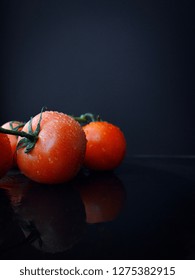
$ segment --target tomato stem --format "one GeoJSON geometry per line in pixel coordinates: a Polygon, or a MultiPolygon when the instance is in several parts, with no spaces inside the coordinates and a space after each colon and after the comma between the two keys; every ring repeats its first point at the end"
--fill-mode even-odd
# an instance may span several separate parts
{"type": "Polygon", "coordinates": [[[13,135],[18,136],[24,137],[32,141],[34,141],[35,137],[36,138],[38,137],[35,135],[30,134],[23,131],[19,131],[15,130],[7,129],[0,127],[0,133],[13,135]]]}
{"type": "MultiPolygon", "coordinates": [[[[22,137],[17,144],[17,149],[24,148],[25,148],[25,153],[29,153],[34,147],[38,139],[38,137],[40,130],[40,126],[42,118],[42,114],[45,109],[45,107],[43,107],[41,111],[38,123],[35,130],[33,132],[32,125],[32,118],[33,120],[32,116],[30,120],[28,123],[28,132],[22,131],[18,131],[18,129],[6,129],[2,127],[0,127],[0,133],[8,134],[22,137]]],[[[20,128],[20,125],[17,127],[20,128]]]]}
{"type": "Polygon", "coordinates": [[[74,117],[73,115],[73,118],[81,124],[84,124],[96,121],[101,121],[100,116],[99,118],[99,114],[96,118],[94,115],[95,114],[89,113],[84,113],[86,114],[82,114],[78,117],[74,117]]]}

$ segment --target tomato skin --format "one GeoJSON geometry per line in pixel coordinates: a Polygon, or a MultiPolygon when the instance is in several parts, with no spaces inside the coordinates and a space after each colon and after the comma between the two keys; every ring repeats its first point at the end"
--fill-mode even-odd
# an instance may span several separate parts
{"type": "Polygon", "coordinates": [[[0,133],[0,178],[4,176],[11,167],[13,162],[12,152],[10,143],[9,139],[7,135],[3,134],[0,133]]]}
{"type": "MultiPolygon", "coordinates": [[[[21,148],[17,150],[17,161],[19,169],[29,178],[40,183],[54,184],[68,181],[74,177],[78,172],[83,163],[85,154],[86,144],[86,137],[80,125],[71,117],[62,113],[51,111],[42,112],[42,117],[38,139],[33,149],[29,153],[25,153],[25,148],[21,148]]],[[[36,129],[41,114],[37,114],[32,120],[32,131],[36,129]]],[[[28,132],[29,121],[24,127],[22,131],[28,132]]],[[[20,136],[18,141],[20,141],[20,136]]]]}
{"type": "Polygon", "coordinates": [[[116,126],[110,123],[103,121],[95,121],[97,122],[92,122],[88,124],[83,127],[87,140],[87,145],[85,159],[84,163],[86,167],[96,170],[111,170],[119,166],[123,159],[125,155],[126,151],[126,140],[124,135],[122,131],[116,126]]]}
{"type": "MultiPolygon", "coordinates": [[[[17,156],[16,149],[17,145],[18,137],[14,135],[7,134],[7,135],[9,139],[12,151],[13,157],[13,167],[16,167],[17,165],[17,159],[16,154],[17,156]]],[[[2,129],[3,128],[11,130],[11,128],[10,124],[12,124],[13,128],[17,127],[19,124],[23,124],[21,122],[15,121],[10,122],[10,121],[2,125],[2,129]]],[[[23,130],[22,129],[22,127],[17,130],[19,131],[23,130]]]]}

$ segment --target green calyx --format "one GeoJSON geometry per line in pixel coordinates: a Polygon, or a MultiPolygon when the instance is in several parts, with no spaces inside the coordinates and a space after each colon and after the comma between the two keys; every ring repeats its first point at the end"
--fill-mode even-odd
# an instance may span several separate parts
{"type": "Polygon", "coordinates": [[[29,122],[28,129],[28,131],[24,137],[18,142],[17,149],[25,148],[24,152],[27,153],[29,153],[34,147],[38,139],[38,137],[40,130],[40,125],[42,118],[42,114],[44,110],[44,106],[41,111],[39,120],[36,128],[34,132],[32,129],[32,116],[29,122]],[[27,136],[28,134],[28,138],[27,136]]]}

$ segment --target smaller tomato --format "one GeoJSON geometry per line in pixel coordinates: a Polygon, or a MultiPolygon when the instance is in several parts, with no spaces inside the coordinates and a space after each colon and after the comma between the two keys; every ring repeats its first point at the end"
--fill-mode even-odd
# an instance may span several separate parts
{"type": "Polygon", "coordinates": [[[126,140],[124,135],[122,131],[116,126],[110,123],[103,121],[94,121],[96,122],[91,122],[83,127],[86,137],[87,141],[87,145],[84,163],[86,167],[96,170],[111,170],[119,166],[123,159],[125,155],[126,149],[126,140]]]}
{"type": "Polygon", "coordinates": [[[10,143],[9,139],[7,135],[3,134],[0,133],[0,178],[4,176],[11,167],[13,162],[12,152],[10,143]]]}
{"type": "MultiPolygon", "coordinates": [[[[17,166],[16,149],[17,144],[18,136],[7,134],[7,135],[9,139],[12,151],[13,157],[13,166],[17,166]]],[[[24,125],[24,123],[17,121],[10,121],[2,125],[2,128],[12,130],[21,131],[24,125]]]]}

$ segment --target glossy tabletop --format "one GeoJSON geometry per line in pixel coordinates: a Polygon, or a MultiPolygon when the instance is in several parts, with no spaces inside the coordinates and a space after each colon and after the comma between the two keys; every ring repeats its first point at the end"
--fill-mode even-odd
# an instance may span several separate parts
{"type": "Polygon", "coordinates": [[[13,170],[0,180],[0,259],[7,259],[134,259],[195,259],[195,158],[144,158],[127,158],[122,165],[113,172],[91,172],[83,169],[74,180],[68,183],[59,185],[41,185],[31,181],[25,177],[17,170],[13,170]]]}

